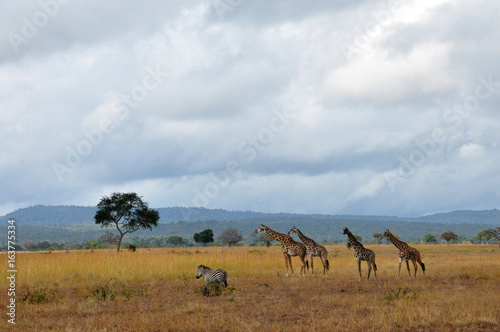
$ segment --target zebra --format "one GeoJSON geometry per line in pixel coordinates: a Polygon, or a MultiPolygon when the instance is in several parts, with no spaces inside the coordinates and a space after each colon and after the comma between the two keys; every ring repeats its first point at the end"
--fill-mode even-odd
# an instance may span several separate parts
{"type": "Polygon", "coordinates": [[[198,272],[196,276],[197,280],[198,279],[203,276],[205,277],[205,280],[207,284],[214,282],[218,282],[222,284],[226,287],[227,287],[227,273],[225,270],[221,269],[213,270],[208,267],[203,265],[199,265],[198,268],[198,272]]]}

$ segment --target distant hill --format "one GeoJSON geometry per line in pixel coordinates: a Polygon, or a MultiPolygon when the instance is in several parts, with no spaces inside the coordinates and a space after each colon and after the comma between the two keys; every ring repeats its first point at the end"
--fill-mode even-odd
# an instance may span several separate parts
{"type": "Polygon", "coordinates": [[[438,213],[430,215],[420,217],[415,219],[416,221],[435,222],[450,224],[471,224],[478,223],[496,225],[500,225],[500,210],[496,209],[490,210],[481,210],[477,211],[473,210],[460,210],[444,213],[438,213]]]}
{"type": "MultiPolygon", "coordinates": [[[[222,221],[228,221],[245,220],[264,217],[277,218],[302,218],[306,220],[316,219],[331,218],[342,220],[377,221],[397,221],[420,222],[452,224],[485,224],[496,225],[500,224],[500,209],[474,211],[470,210],[465,210],[441,213],[414,218],[402,218],[393,216],[336,215],[306,214],[278,213],[266,213],[247,211],[229,211],[221,209],[212,209],[188,207],[168,207],[166,208],[156,208],[160,214],[160,223],[167,223],[181,221],[205,221],[209,220],[222,221]]],[[[93,225],[96,207],[74,206],[54,206],[36,205],[25,208],[19,209],[0,218],[0,222],[13,218],[24,225],[48,225],[52,226],[69,225],[93,225]]]]}
{"type": "MultiPolygon", "coordinates": [[[[254,230],[262,223],[280,232],[286,232],[295,225],[308,236],[320,241],[344,240],[343,227],[349,227],[352,232],[363,237],[363,241],[373,240],[373,232],[382,232],[387,228],[399,235],[403,240],[410,241],[420,239],[426,234],[430,233],[438,236],[445,231],[452,231],[464,237],[473,237],[481,230],[500,225],[500,210],[474,211],[456,211],[448,213],[442,213],[416,218],[402,218],[391,216],[322,215],[318,214],[264,213],[248,211],[230,211],[218,209],[172,207],[156,209],[160,212],[160,225],[152,231],[137,231],[132,236],[145,237],[179,235],[191,240],[194,233],[210,227],[216,236],[229,227],[235,228],[244,236],[244,241],[250,241],[254,235],[254,230]]],[[[107,230],[117,231],[113,229],[104,229],[96,225],[93,220],[97,207],[67,206],[52,206],[37,205],[17,210],[0,218],[3,225],[7,225],[7,219],[16,218],[18,244],[26,241],[75,242],[95,240],[107,230]]],[[[0,243],[6,242],[0,239],[0,243]]]]}
{"type": "MultiPolygon", "coordinates": [[[[15,219],[24,225],[42,225],[51,226],[74,225],[94,225],[93,219],[97,210],[97,207],[73,206],[54,206],[36,205],[25,208],[19,209],[0,218],[0,220],[5,221],[9,219],[15,219]]],[[[156,208],[160,215],[160,222],[164,223],[180,221],[228,220],[239,220],[264,216],[269,214],[247,211],[229,211],[221,209],[217,209],[174,207],[156,208]]]]}

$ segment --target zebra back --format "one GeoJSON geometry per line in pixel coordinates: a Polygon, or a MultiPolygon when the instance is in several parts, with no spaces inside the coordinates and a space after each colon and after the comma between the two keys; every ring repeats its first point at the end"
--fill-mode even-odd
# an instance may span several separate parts
{"type": "Polygon", "coordinates": [[[225,270],[221,269],[213,270],[201,264],[198,268],[198,273],[197,278],[201,277],[203,275],[205,278],[207,284],[209,283],[216,282],[223,283],[226,287],[227,285],[227,273],[225,270]]]}

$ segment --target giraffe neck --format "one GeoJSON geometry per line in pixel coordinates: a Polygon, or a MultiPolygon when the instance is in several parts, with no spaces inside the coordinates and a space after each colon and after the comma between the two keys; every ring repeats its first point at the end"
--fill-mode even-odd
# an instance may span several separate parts
{"type": "Polygon", "coordinates": [[[357,248],[363,248],[363,245],[357,241],[357,240],[354,236],[349,230],[348,233],[348,237],[352,247],[356,249],[357,248]]]}
{"type": "Polygon", "coordinates": [[[297,233],[298,237],[303,241],[301,242],[308,243],[313,243],[313,240],[310,239],[304,235],[303,234],[300,230],[297,229],[297,233]]]}
{"type": "Polygon", "coordinates": [[[408,248],[408,244],[404,242],[399,240],[391,233],[390,232],[390,237],[389,237],[391,242],[401,251],[407,248],[408,248]]]}
{"type": "Polygon", "coordinates": [[[286,239],[286,235],[281,233],[279,233],[273,230],[266,226],[265,225],[267,234],[276,240],[282,243],[284,243],[285,239],[286,239]]]}

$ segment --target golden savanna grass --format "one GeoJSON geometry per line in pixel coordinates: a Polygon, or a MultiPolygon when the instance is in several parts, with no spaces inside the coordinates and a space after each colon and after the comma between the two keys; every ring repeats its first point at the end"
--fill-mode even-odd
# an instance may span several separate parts
{"type": "MultiPolygon", "coordinates": [[[[8,323],[5,314],[0,323],[0,330],[33,331],[302,331],[451,331],[500,330],[500,250],[494,245],[417,245],[426,266],[426,277],[419,268],[416,280],[409,280],[404,262],[400,279],[396,280],[398,265],[397,249],[391,245],[366,245],[376,253],[378,281],[366,280],[367,270],[366,261],[362,265],[363,281],[358,281],[357,266],[352,253],[344,246],[327,246],[331,268],[327,277],[323,279],[321,260],[314,258],[316,276],[298,277],[300,266],[298,258],[292,258],[295,275],[286,278],[284,261],[280,247],[184,248],[141,249],[136,252],[103,250],[42,253],[38,252],[17,252],[17,314],[15,327],[8,323]],[[195,279],[198,264],[228,270],[229,289],[220,296],[206,297],[198,291],[204,284],[204,279],[195,279]]],[[[4,309],[8,299],[5,269],[0,271],[1,287],[0,300],[4,309]]],[[[6,253],[0,255],[6,263],[6,253]]]]}

